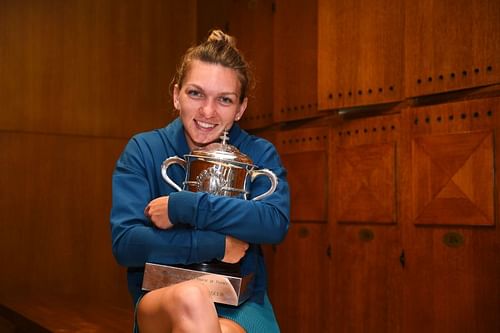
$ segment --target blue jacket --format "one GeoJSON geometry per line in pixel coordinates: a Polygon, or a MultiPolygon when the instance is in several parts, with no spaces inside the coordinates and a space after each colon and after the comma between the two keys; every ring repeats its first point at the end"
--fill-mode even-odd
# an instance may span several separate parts
{"type": "MultiPolygon", "coordinates": [[[[259,201],[220,196],[199,192],[177,191],[161,177],[161,164],[167,158],[173,156],[182,157],[190,152],[185,136],[182,123],[178,117],[166,127],[136,135],[129,141],[117,162],[113,175],[112,184],[113,189],[111,217],[112,249],[118,263],[128,268],[128,285],[135,304],[141,294],[144,263],[149,262],[164,264],[188,264],[204,262],[223,258],[225,250],[225,235],[229,235],[252,244],[241,262],[242,273],[255,272],[251,299],[261,301],[267,286],[265,264],[258,244],[273,244],[281,242],[286,234],[289,224],[289,191],[286,174],[276,150],[270,142],[248,134],[235,123],[229,133],[230,143],[252,159],[253,163],[260,168],[267,168],[274,172],[278,178],[278,186],[273,194],[259,201]],[[169,218],[174,226],[167,230],[161,230],[153,226],[150,220],[145,217],[144,209],[151,200],[169,194],[169,218]]],[[[257,177],[251,185],[249,199],[266,191],[271,186],[267,177],[257,177]]],[[[185,176],[184,168],[173,164],[168,170],[170,178],[181,186],[185,176]]]]}

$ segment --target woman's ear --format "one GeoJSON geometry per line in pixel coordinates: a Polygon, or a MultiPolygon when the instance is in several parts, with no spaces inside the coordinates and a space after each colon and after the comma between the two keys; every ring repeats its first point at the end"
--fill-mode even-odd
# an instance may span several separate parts
{"type": "Polygon", "coordinates": [[[240,103],[239,109],[236,114],[235,117],[235,121],[239,121],[243,115],[247,107],[248,99],[246,96],[241,104],[240,103]]]}
{"type": "Polygon", "coordinates": [[[175,84],[173,90],[173,101],[174,107],[176,110],[180,110],[180,106],[179,99],[180,90],[178,84],[175,84]]]}

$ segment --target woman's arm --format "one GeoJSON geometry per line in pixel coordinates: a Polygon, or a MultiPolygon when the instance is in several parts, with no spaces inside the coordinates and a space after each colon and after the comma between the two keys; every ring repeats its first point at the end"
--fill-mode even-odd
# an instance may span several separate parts
{"type": "MultiPolygon", "coordinates": [[[[278,184],[274,193],[267,197],[258,201],[219,196],[199,192],[195,193],[185,191],[172,193],[169,198],[169,219],[174,224],[189,224],[199,230],[209,230],[232,236],[250,243],[279,243],[285,237],[289,224],[289,190],[286,178],[286,171],[282,166],[278,155],[273,146],[268,144],[256,154],[260,157],[257,162],[261,166],[274,172],[278,179],[278,184]]],[[[251,185],[251,198],[263,193],[271,186],[269,180],[265,177],[257,177],[251,185]]]]}
{"type": "Polygon", "coordinates": [[[144,214],[145,207],[156,194],[154,187],[154,172],[148,174],[147,160],[142,153],[135,141],[131,140],[118,161],[112,178],[113,196],[111,218],[112,249],[117,261],[121,264],[128,267],[143,266],[146,261],[150,261],[167,264],[186,264],[223,258],[225,251],[225,236],[218,232],[207,230],[200,230],[184,225],[179,225],[167,230],[157,229],[144,214]]]}

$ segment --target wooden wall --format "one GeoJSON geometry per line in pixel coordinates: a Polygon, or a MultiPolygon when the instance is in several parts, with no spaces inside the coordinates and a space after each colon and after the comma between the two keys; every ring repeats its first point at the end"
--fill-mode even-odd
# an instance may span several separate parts
{"type": "MultiPolygon", "coordinates": [[[[285,243],[265,249],[270,273],[270,294],[283,332],[439,332],[500,331],[500,321],[494,314],[500,312],[500,268],[496,254],[500,249],[500,233],[498,229],[498,145],[500,78],[500,6],[497,1],[483,0],[474,2],[438,0],[421,1],[371,0],[343,1],[277,1],[244,1],[237,10],[248,14],[256,3],[264,14],[257,19],[266,27],[272,19],[274,42],[272,69],[268,61],[257,62],[259,66],[273,72],[273,82],[259,82],[273,91],[272,122],[263,124],[251,119],[245,127],[274,141],[289,172],[292,206],[292,225],[285,243]],[[266,14],[269,7],[274,11],[271,18],[266,14]]],[[[241,31],[240,40],[255,39],[254,32],[241,31]]],[[[235,31],[231,9],[226,24],[235,31]]]]}
{"type": "Polygon", "coordinates": [[[0,3],[0,183],[2,190],[0,259],[11,270],[0,277],[0,295],[44,289],[53,292],[125,300],[123,273],[111,259],[108,227],[110,174],[119,151],[132,133],[164,124],[171,118],[167,86],[179,54],[195,39],[202,40],[210,28],[222,28],[237,37],[239,46],[253,64],[258,85],[241,125],[275,143],[288,170],[292,204],[290,233],[282,244],[265,248],[269,271],[269,292],[283,332],[500,332],[500,267],[497,255],[500,249],[498,178],[500,109],[500,2],[493,0],[463,1],[331,0],[231,0],[176,2],[152,1],[142,4],[132,1],[33,1],[0,3]],[[106,279],[91,275],[105,272],[106,279]]]}
{"type": "Polygon", "coordinates": [[[0,2],[0,261],[3,270],[0,276],[0,297],[50,295],[63,295],[76,299],[109,302],[125,306],[131,305],[126,286],[124,269],[119,267],[112,257],[109,218],[111,202],[111,175],[115,162],[131,134],[165,125],[172,117],[169,95],[169,84],[179,56],[196,38],[196,7],[194,1],[139,1],[29,0],[0,2]]]}

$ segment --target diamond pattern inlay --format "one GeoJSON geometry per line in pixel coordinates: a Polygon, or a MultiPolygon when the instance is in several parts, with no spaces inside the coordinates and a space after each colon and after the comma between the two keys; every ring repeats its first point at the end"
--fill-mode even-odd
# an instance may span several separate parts
{"type": "Polygon", "coordinates": [[[424,136],[413,139],[413,176],[414,218],[416,224],[451,225],[493,225],[493,189],[494,179],[493,156],[493,135],[491,131],[424,136]]]}
{"type": "Polygon", "coordinates": [[[394,163],[395,153],[393,144],[375,144],[350,147],[337,147],[337,163],[338,169],[337,176],[337,203],[338,221],[345,222],[391,223],[395,221],[395,184],[394,163]]]}

